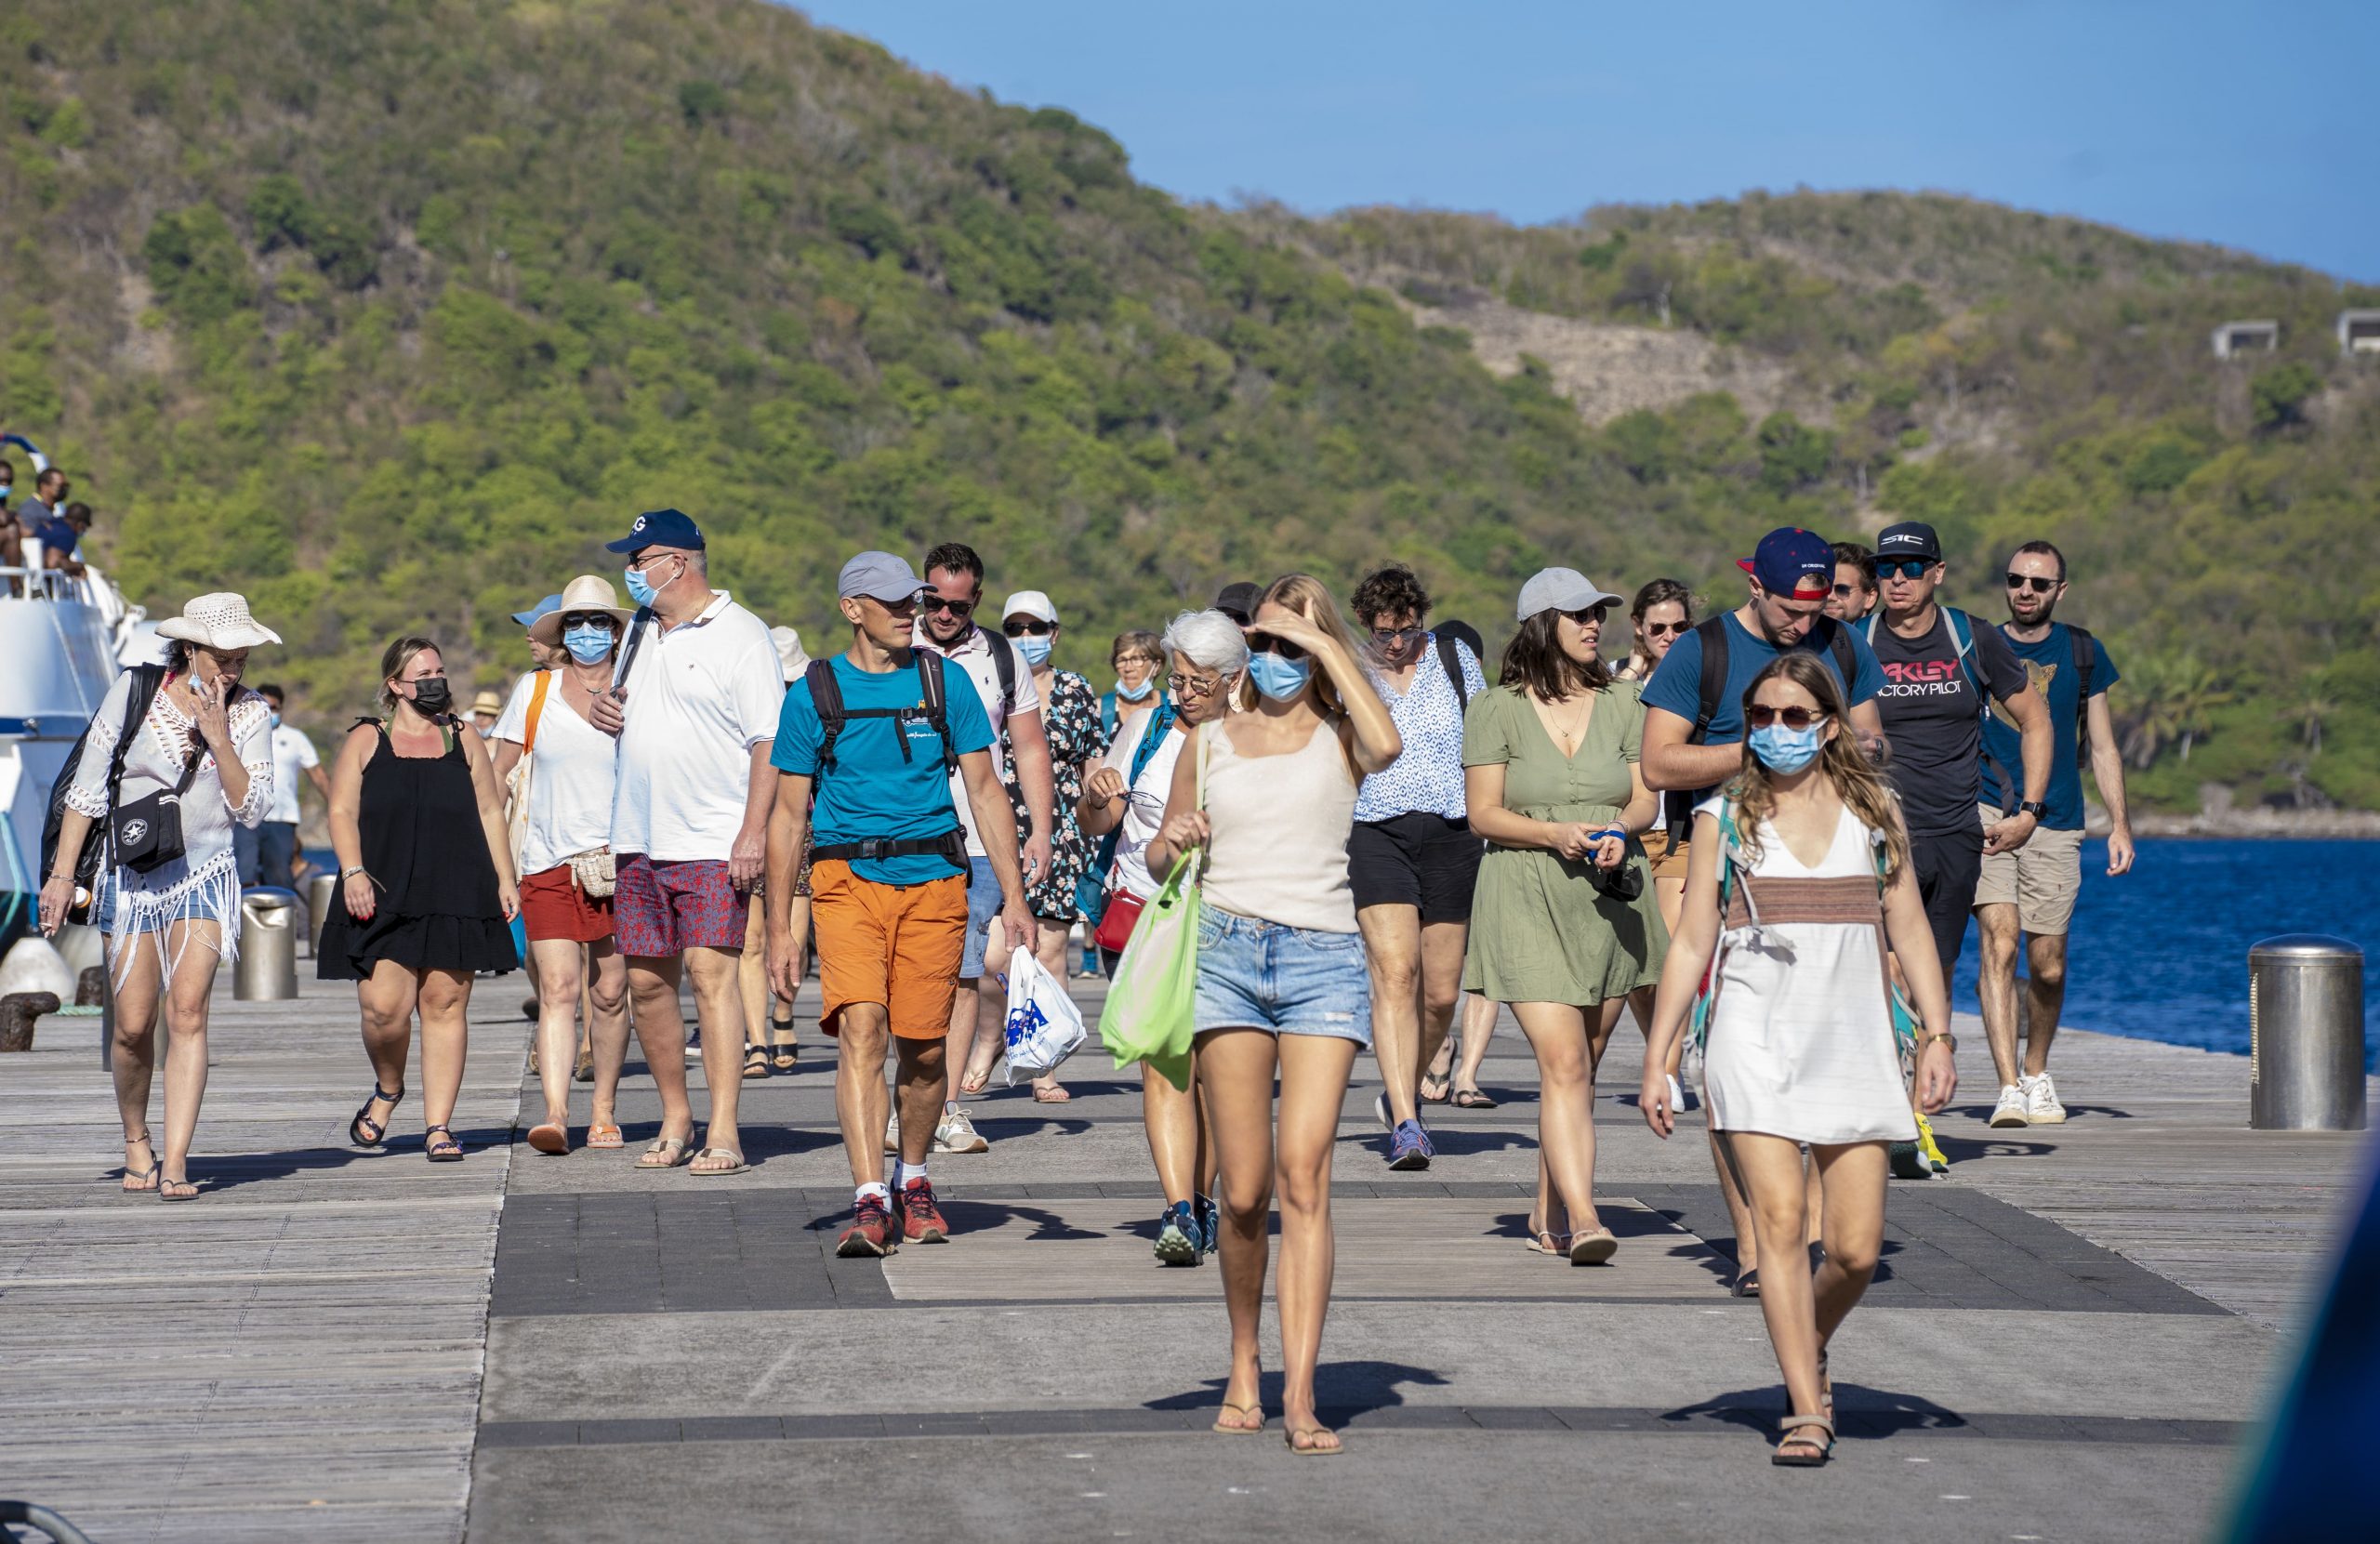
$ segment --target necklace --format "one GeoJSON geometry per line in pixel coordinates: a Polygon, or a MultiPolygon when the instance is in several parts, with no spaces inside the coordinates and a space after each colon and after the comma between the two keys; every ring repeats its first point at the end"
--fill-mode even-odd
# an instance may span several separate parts
{"type": "Polygon", "coordinates": [[[1558,747],[1566,757],[1575,754],[1593,713],[1594,700],[1593,694],[1583,694],[1584,707],[1572,722],[1565,722],[1555,712],[1561,703],[1549,701],[1542,704],[1542,714],[1558,747]]]}

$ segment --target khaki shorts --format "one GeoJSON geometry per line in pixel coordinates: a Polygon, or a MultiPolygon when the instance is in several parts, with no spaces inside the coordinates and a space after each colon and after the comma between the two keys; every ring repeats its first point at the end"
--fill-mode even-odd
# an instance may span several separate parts
{"type": "Polygon", "coordinates": [[[1657,829],[1644,835],[1641,839],[1651,868],[1652,878],[1657,880],[1673,880],[1683,883],[1687,876],[1690,858],[1691,840],[1681,841],[1673,850],[1666,830],[1657,829]]]}
{"type": "MultiPolygon", "coordinates": [[[[2021,931],[2032,936],[2062,936],[2068,932],[2081,885],[2080,850],[2083,838],[2082,831],[2038,828],[2023,847],[2013,852],[1984,855],[1974,905],[2006,904],[2017,906],[2021,931]]],[[[2001,811],[1988,805],[1980,807],[1986,827],[2005,818],[2001,811]]]]}

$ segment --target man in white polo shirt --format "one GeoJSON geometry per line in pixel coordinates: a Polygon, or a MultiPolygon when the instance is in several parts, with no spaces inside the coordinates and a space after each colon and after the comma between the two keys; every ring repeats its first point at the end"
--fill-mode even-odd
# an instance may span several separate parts
{"type": "MultiPolygon", "coordinates": [[[[973,548],[956,542],[938,545],[927,554],[915,643],[960,667],[974,685],[992,724],[994,769],[1004,785],[1013,780],[1022,788],[1032,828],[1019,852],[1025,883],[1029,886],[1051,864],[1055,784],[1034,674],[1003,635],[978,626],[973,614],[981,600],[985,565],[973,548]],[[1014,750],[1012,769],[1002,755],[1003,740],[1014,750]]],[[[964,1072],[981,1017],[987,1013],[997,1025],[1004,1010],[1004,994],[986,1008],[978,984],[985,970],[988,929],[1002,908],[1000,889],[978,829],[960,773],[950,776],[954,807],[966,831],[971,864],[968,930],[946,1051],[949,1067],[964,1072]]],[[[983,1152],[989,1146],[955,1097],[946,1102],[935,1145],[949,1153],[983,1152]]]]}
{"type": "Polygon", "coordinates": [[[612,694],[595,704],[592,722],[619,740],[611,834],[616,871],[615,941],[627,959],[636,1030],[663,1105],[662,1128],[638,1167],[667,1169],[687,1162],[694,1127],[684,1069],[685,1031],[678,1004],[681,966],[694,986],[710,1108],[707,1132],[690,1171],[701,1177],[747,1169],[735,1120],[745,1036],[738,973],[750,891],[761,876],[775,776],[769,760],[784,692],[776,649],[762,621],[707,583],[705,538],[691,518],[671,508],[638,516],[628,535],[607,546],[629,556],[626,585],[640,609],[630,627],[612,694]]]}

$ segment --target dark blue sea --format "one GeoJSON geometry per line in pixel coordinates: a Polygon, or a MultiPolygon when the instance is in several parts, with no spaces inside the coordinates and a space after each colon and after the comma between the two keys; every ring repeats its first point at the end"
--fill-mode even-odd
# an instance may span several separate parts
{"type": "MultiPolygon", "coordinates": [[[[2358,841],[2164,839],[2140,841],[2132,873],[2108,878],[2104,842],[2087,842],[2083,849],[2083,883],[2069,941],[2069,986],[2062,1023],[2079,1028],[2183,1044],[2245,1055],[2249,1049],[2247,952],[2261,939],[2292,932],[2330,933],[2365,949],[2366,1067],[2380,1072],[2380,974],[2369,958],[2380,945],[2380,844],[2358,841]]],[[[1958,1010],[1977,1012],[1977,936],[1971,926],[1954,989],[1958,1010]]]]}

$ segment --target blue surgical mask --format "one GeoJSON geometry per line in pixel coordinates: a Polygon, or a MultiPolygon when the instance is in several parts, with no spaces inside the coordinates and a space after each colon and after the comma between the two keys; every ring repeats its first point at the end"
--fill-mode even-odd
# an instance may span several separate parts
{"type": "Polygon", "coordinates": [[[592,624],[567,628],[563,634],[563,643],[572,657],[580,663],[590,665],[599,663],[606,657],[614,645],[611,628],[592,624]]]}
{"type": "Polygon", "coordinates": [[[1125,701],[1137,702],[1146,699],[1156,687],[1156,677],[1153,673],[1142,680],[1137,688],[1126,686],[1119,677],[1115,690],[1117,696],[1125,701]]]}
{"type": "Polygon", "coordinates": [[[1278,701],[1292,700],[1304,690],[1311,679],[1312,666],[1311,660],[1289,661],[1273,653],[1262,653],[1251,655],[1248,667],[1249,675],[1263,696],[1278,701]]]}
{"type": "Polygon", "coordinates": [[[282,722],[282,715],[276,710],[269,709],[269,727],[279,728],[282,722]]]}
{"type": "Polygon", "coordinates": [[[658,592],[640,567],[630,567],[625,571],[625,585],[634,603],[641,607],[652,607],[658,592]]]}
{"type": "Polygon", "coordinates": [[[1755,757],[1773,772],[1788,775],[1799,772],[1813,763],[1821,753],[1824,742],[1822,722],[1796,731],[1778,723],[1752,731],[1748,741],[1755,757]]]}
{"type": "Polygon", "coordinates": [[[1028,635],[1018,636],[1011,640],[1018,653],[1030,666],[1038,669],[1050,659],[1054,640],[1049,635],[1028,635]]]}

